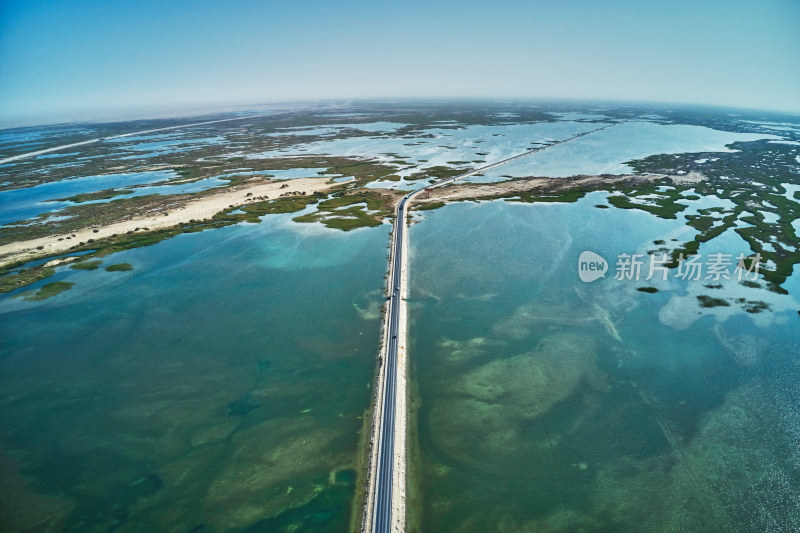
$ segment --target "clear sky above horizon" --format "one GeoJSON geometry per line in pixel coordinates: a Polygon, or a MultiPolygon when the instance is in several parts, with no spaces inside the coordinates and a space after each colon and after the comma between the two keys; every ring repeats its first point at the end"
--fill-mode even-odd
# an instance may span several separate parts
{"type": "Polygon", "coordinates": [[[73,119],[105,112],[221,104],[248,104],[303,100],[413,97],[577,98],[696,103],[800,112],[800,0],[676,0],[660,2],[630,0],[498,1],[386,2],[376,1],[197,1],[3,0],[0,4],[0,123],[73,119]]]}

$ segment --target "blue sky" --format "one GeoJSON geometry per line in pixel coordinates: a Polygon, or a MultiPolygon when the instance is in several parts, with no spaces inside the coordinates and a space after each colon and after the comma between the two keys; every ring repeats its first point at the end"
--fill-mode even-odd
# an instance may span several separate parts
{"type": "Polygon", "coordinates": [[[261,103],[299,100],[410,97],[580,98],[705,103],[800,112],[800,3],[796,0],[673,0],[669,1],[623,0],[382,2],[374,1],[129,1],[3,0],[0,4],[0,123],[82,117],[99,113],[231,103],[261,103]]]}

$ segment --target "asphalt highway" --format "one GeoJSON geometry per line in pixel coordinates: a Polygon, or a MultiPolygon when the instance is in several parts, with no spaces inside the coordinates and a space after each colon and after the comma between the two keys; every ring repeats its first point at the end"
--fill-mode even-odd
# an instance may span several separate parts
{"type": "Polygon", "coordinates": [[[395,428],[398,338],[401,285],[403,242],[406,227],[405,220],[408,201],[425,190],[440,187],[470,176],[475,175],[555,146],[610,127],[612,124],[523,152],[517,155],[416,190],[405,195],[397,206],[391,262],[388,320],[388,340],[383,361],[385,381],[383,389],[382,408],[382,416],[378,446],[378,464],[374,488],[375,495],[373,512],[372,533],[387,533],[391,532],[395,428]]]}
{"type": "Polygon", "coordinates": [[[399,306],[401,294],[401,273],[403,242],[405,227],[406,205],[410,195],[406,195],[398,205],[392,258],[391,283],[390,290],[388,343],[383,364],[385,368],[385,380],[383,403],[383,417],[380,433],[373,527],[373,531],[382,533],[390,531],[391,521],[394,455],[394,433],[396,387],[399,317],[399,306]]]}

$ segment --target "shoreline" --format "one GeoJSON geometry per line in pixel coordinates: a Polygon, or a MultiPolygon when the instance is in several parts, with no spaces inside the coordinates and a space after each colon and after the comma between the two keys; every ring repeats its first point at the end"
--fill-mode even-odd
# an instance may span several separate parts
{"type": "MultiPolygon", "coordinates": [[[[174,197],[164,197],[164,204],[123,220],[101,225],[89,225],[81,229],[0,245],[0,268],[11,264],[30,261],[67,253],[77,245],[134,232],[146,233],[170,228],[196,220],[206,220],[231,207],[240,207],[254,201],[274,200],[283,196],[307,195],[327,191],[350,182],[331,183],[330,178],[322,177],[263,182],[220,188],[219,192],[175,201],[174,197]]],[[[435,188],[415,196],[416,210],[433,208],[433,204],[484,199],[502,198],[524,193],[540,195],[544,197],[579,190],[588,192],[610,186],[629,184],[634,185],[661,179],[670,179],[676,186],[701,182],[705,177],[697,172],[681,176],[662,174],[641,174],[582,176],[562,178],[530,177],[492,183],[459,183],[435,188]]],[[[374,189],[394,195],[390,204],[396,207],[402,196],[393,190],[374,189]]]]}
{"type": "Polygon", "coordinates": [[[429,208],[431,204],[484,199],[500,199],[523,193],[541,195],[541,201],[547,201],[547,196],[555,196],[574,191],[590,192],[614,185],[635,185],[668,178],[677,187],[701,182],[706,177],[696,172],[684,175],[655,174],[593,175],[582,175],[562,178],[538,177],[515,178],[505,181],[489,183],[476,183],[464,182],[430,189],[428,193],[421,193],[415,197],[415,203],[418,204],[417,210],[429,208]]]}
{"type": "Polygon", "coordinates": [[[167,207],[108,224],[95,226],[87,226],[79,230],[43,237],[15,242],[0,246],[0,267],[19,262],[25,262],[66,253],[75,246],[81,243],[85,244],[91,240],[99,240],[133,232],[142,233],[166,229],[195,220],[206,220],[223,211],[232,207],[240,207],[254,201],[272,200],[284,196],[303,196],[326,191],[342,185],[344,183],[331,183],[329,177],[319,177],[267,182],[261,181],[257,184],[246,184],[241,186],[221,188],[220,192],[180,201],[167,207]]]}
{"type": "MultiPolygon", "coordinates": [[[[384,354],[388,345],[390,301],[387,299],[383,305],[380,344],[378,351],[376,370],[374,381],[375,385],[372,400],[373,409],[370,425],[370,435],[368,446],[366,474],[364,480],[365,488],[361,514],[360,533],[370,533],[373,527],[374,517],[373,513],[375,502],[375,481],[377,477],[380,433],[383,417],[383,399],[386,368],[384,354]]],[[[390,242],[389,268],[388,270],[386,291],[391,285],[395,231],[392,231],[390,242]]]]}

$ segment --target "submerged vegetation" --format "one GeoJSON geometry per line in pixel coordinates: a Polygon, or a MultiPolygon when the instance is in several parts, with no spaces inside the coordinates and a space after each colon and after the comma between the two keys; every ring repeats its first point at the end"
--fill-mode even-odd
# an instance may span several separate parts
{"type": "MultiPolygon", "coordinates": [[[[666,284],[666,294],[643,295],[607,279],[587,288],[577,279],[574,262],[580,252],[596,244],[596,236],[611,227],[619,228],[613,243],[624,251],[647,242],[666,247],[684,226],[680,219],[669,222],[618,212],[614,224],[603,226],[590,198],[576,206],[549,206],[528,217],[498,202],[475,207],[452,205],[448,210],[425,217],[415,229],[416,257],[415,347],[411,373],[418,385],[414,416],[417,445],[413,452],[419,473],[412,504],[418,530],[467,531],[680,531],[759,529],[775,519],[787,531],[797,524],[796,501],[786,513],[783,498],[798,491],[782,482],[795,471],[784,457],[794,456],[796,423],[787,421],[777,438],[768,430],[776,420],[783,420],[794,390],[781,387],[795,382],[796,326],[776,304],[773,316],[769,303],[789,300],[770,293],[766,302],[732,279],[723,290],[697,298],[693,290],[704,281],[666,284]],[[475,250],[492,250],[492,263],[486,266],[475,250]],[[757,486],[773,496],[763,499],[751,497],[757,486]],[[770,387],[784,370],[780,386],[770,387]],[[745,299],[731,296],[745,289],[745,299]],[[617,220],[639,224],[616,226],[617,220]],[[436,251],[448,248],[445,259],[436,251]]],[[[642,286],[638,290],[656,294],[656,287],[642,286]]]]}
{"type": "Polygon", "coordinates": [[[783,183],[800,184],[800,166],[796,149],[792,144],[775,143],[764,140],[732,143],[733,152],[711,153],[707,152],[652,156],[627,163],[640,172],[688,173],[693,172],[701,173],[707,178],[692,185],[691,190],[697,195],[728,200],[734,204],[733,208],[700,210],[698,215],[688,216],[688,224],[699,231],[694,239],[673,250],[673,266],[677,266],[680,255],[684,257],[697,252],[701,243],[709,241],[731,229],[747,242],[753,254],[758,254],[764,264],[759,271],[769,283],[770,290],[782,292],[781,285],[800,262],[800,236],[793,226],[793,222],[800,219],[800,204],[797,199],[789,199],[783,183]],[[766,267],[768,261],[775,267],[766,267]]]}
{"type": "Polygon", "coordinates": [[[41,265],[27,267],[24,265],[15,265],[13,264],[0,270],[0,294],[7,293],[36,282],[50,277],[55,274],[55,268],[41,265]]]}
{"type": "MultiPolygon", "coordinates": [[[[378,318],[361,316],[351,304],[355,294],[371,304],[380,288],[383,271],[383,236],[377,232],[346,236],[334,250],[323,241],[310,239],[302,247],[328,267],[307,272],[303,254],[295,254],[294,230],[280,227],[268,235],[278,237],[267,258],[278,254],[290,264],[259,263],[250,253],[231,261],[242,243],[220,243],[208,232],[125,255],[134,265],[181,264],[179,268],[159,269],[158,275],[80,274],[59,266],[59,274],[77,279],[72,291],[43,302],[14,301],[6,294],[2,326],[3,421],[4,485],[19,502],[9,513],[28,524],[45,523],[60,531],[265,530],[351,531],[359,518],[350,516],[363,478],[358,445],[367,407],[378,339],[378,318]],[[216,250],[219,269],[195,268],[209,243],[226,248],[216,250]],[[91,278],[105,278],[93,288],[91,278]],[[319,306],[320,290],[326,303],[319,306]]],[[[24,295],[39,299],[67,287],[60,282],[24,295]]],[[[106,259],[106,270],[130,270],[131,265],[106,259]]]]}
{"type": "Polygon", "coordinates": [[[105,267],[105,271],[112,272],[131,271],[135,268],[129,263],[118,263],[105,267]]]}
{"type": "Polygon", "coordinates": [[[28,301],[39,301],[44,300],[62,293],[72,288],[75,283],[60,281],[59,282],[55,282],[44,285],[38,290],[20,294],[19,296],[28,301]]]}
{"type": "MultiPolygon", "coordinates": [[[[413,162],[400,150],[387,150],[383,159],[294,153],[291,146],[301,143],[375,136],[369,131],[358,129],[358,121],[389,120],[398,124],[397,131],[382,136],[426,138],[429,128],[454,129],[466,124],[491,125],[508,123],[508,119],[479,109],[463,109],[438,103],[421,115],[420,110],[400,105],[369,109],[360,120],[302,112],[248,121],[246,127],[233,123],[201,130],[201,136],[223,136],[226,142],[206,142],[200,137],[195,145],[187,132],[184,149],[142,154],[134,149],[136,140],[91,145],[81,151],[83,156],[70,165],[49,168],[47,173],[37,172],[37,163],[24,159],[7,171],[4,187],[18,187],[75,176],[160,170],[174,173],[175,178],[162,183],[182,183],[220,176],[230,187],[270,176],[269,171],[309,168],[324,175],[350,177],[355,181],[347,188],[355,191],[371,182],[400,180],[398,170],[413,168],[413,162]],[[296,128],[349,124],[322,137],[314,133],[305,134],[296,128]]],[[[780,193],[781,180],[794,181],[784,170],[794,168],[796,153],[791,145],[757,141],[734,143],[735,152],[658,155],[627,163],[638,172],[675,176],[701,174],[707,180],[679,185],[668,180],[607,185],[597,183],[547,192],[533,190],[495,197],[518,202],[573,202],[593,190],[609,190],[608,205],[619,208],[644,210],[662,218],[674,218],[687,207],[685,202],[709,195],[732,199],[738,206],[721,217],[711,213],[687,216],[688,224],[699,231],[693,239],[668,249],[674,259],[669,266],[678,267],[679,259],[697,251],[700,245],[732,228],[772,267],[761,269],[772,290],[777,290],[800,259],[799,243],[791,225],[800,215],[798,204],[780,193]],[[763,218],[758,207],[763,199],[776,208],[777,224],[763,218]]],[[[58,212],[58,218],[47,212],[33,220],[4,226],[0,232],[0,244],[52,235],[64,235],[65,241],[76,229],[103,225],[141,212],[157,215],[189,197],[213,194],[213,189],[187,195],[154,195],[115,199],[136,187],[92,192],[65,198],[76,203],[58,212]]],[[[339,230],[378,225],[392,210],[360,205],[353,201],[337,207],[320,202],[317,211],[295,218],[299,222],[318,222],[339,230]]],[[[194,231],[242,221],[254,222],[264,214],[296,212],[314,202],[307,198],[291,198],[278,201],[246,203],[235,216],[228,211],[207,222],[187,225],[180,231],[194,231]]],[[[484,162],[470,157],[446,159],[447,163],[425,168],[402,179],[419,181],[452,177],[484,162]]],[[[546,111],[514,107],[515,123],[550,122],[560,119],[546,111]]],[[[603,111],[616,121],[635,117],[629,110],[621,108],[603,111]]],[[[716,128],[741,131],[739,124],[729,119],[725,126],[713,121],[716,128]]],[[[442,202],[415,204],[414,210],[436,209],[442,202]]],[[[41,279],[44,269],[23,277],[41,279]]],[[[102,125],[103,132],[115,131],[113,125],[102,125]]],[[[450,150],[458,147],[445,143],[438,147],[450,150]]],[[[85,242],[75,249],[86,250],[85,242]]],[[[103,243],[89,242],[101,249],[103,243]]],[[[598,117],[583,121],[604,121],[598,117]]],[[[5,267],[0,276],[11,273],[5,267]]]]}
{"type": "Polygon", "coordinates": [[[652,184],[618,194],[613,194],[608,197],[608,203],[618,208],[627,209],[637,209],[649,212],[661,218],[670,219],[677,219],[677,214],[686,209],[687,205],[680,203],[680,199],[686,199],[680,193],[682,189],[675,187],[665,187],[662,182],[661,186],[652,184]]]}
{"type": "Polygon", "coordinates": [[[437,202],[419,203],[412,204],[412,209],[416,211],[433,210],[438,209],[445,206],[447,204],[441,200],[437,202]]]}
{"type": "Polygon", "coordinates": [[[386,194],[373,191],[354,191],[337,195],[318,204],[317,211],[292,219],[298,222],[320,222],[327,227],[346,231],[361,227],[372,227],[382,225],[384,218],[393,214],[392,197],[386,194]]]}
{"type": "Polygon", "coordinates": [[[706,295],[698,295],[697,299],[702,307],[708,308],[719,307],[726,307],[730,305],[727,300],[706,295]]]}
{"type": "Polygon", "coordinates": [[[75,262],[70,265],[70,268],[74,270],[95,270],[101,265],[102,261],[100,260],[85,260],[83,261],[75,262]]]}
{"type": "MultiPolygon", "coordinates": [[[[71,254],[82,253],[82,261],[70,267],[74,269],[92,270],[98,268],[100,261],[94,262],[89,259],[104,257],[118,251],[151,245],[180,234],[197,232],[244,222],[259,223],[263,215],[293,213],[318,203],[318,211],[293,219],[299,222],[321,222],[328,227],[346,231],[360,227],[374,227],[382,224],[384,218],[392,214],[392,195],[372,191],[339,189],[330,199],[324,200],[328,194],[295,195],[260,201],[256,201],[229,208],[205,220],[195,220],[169,228],[134,232],[77,243],[68,250],[71,254]]],[[[8,264],[0,268],[0,293],[7,292],[51,276],[56,272],[54,268],[37,265],[28,266],[27,262],[8,264]]]]}
{"type": "MultiPolygon", "coordinates": [[[[655,347],[648,328],[661,327],[659,340],[674,335],[652,310],[674,295],[637,296],[635,313],[626,308],[636,293],[602,298],[539,275],[527,261],[563,251],[527,235],[519,241],[532,252],[522,261],[503,261],[503,271],[481,260],[448,262],[459,245],[497,252],[511,239],[499,225],[481,245],[462,235],[479,226],[460,219],[458,231],[426,255],[440,273],[415,278],[427,286],[415,304],[418,349],[426,355],[413,361],[426,401],[415,400],[412,453],[428,457],[418,471],[430,493],[410,493],[411,512],[435,518],[425,526],[434,530],[655,530],[675,520],[675,529],[696,530],[737,523],[750,503],[723,501],[723,496],[747,494],[785,473],[767,470],[771,449],[751,446],[764,427],[779,431],[785,421],[752,401],[762,384],[747,381],[771,373],[765,366],[749,373],[773,339],[723,324],[710,329],[698,321],[685,344],[655,347]],[[530,281],[542,294],[518,290],[530,281]],[[736,441],[730,427],[747,436],[736,441]]],[[[52,516],[68,517],[67,529],[135,529],[149,520],[175,530],[355,530],[366,466],[353,459],[352,443],[360,430],[362,447],[368,445],[369,412],[364,413],[374,346],[360,341],[371,331],[352,315],[332,313],[331,334],[323,335],[317,299],[321,291],[349,291],[363,276],[346,277],[364,260],[361,255],[336,274],[308,275],[247,263],[240,267],[270,291],[250,291],[251,282],[198,275],[225,313],[212,314],[192,304],[177,309],[196,330],[155,323],[153,338],[138,334],[151,317],[115,319],[96,337],[101,348],[118,332],[134,349],[115,349],[113,358],[87,344],[86,368],[66,365],[70,386],[54,387],[55,378],[34,372],[9,402],[20,422],[15,446],[37,448],[23,474],[60,499],[52,516]],[[105,443],[89,422],[105,406],[119,439],[105,443]],[[32,422],[61,429],[53,448],[41,445],[32,422]],[[262,303],[278,293],[277,301],[314,303],[298,315],[262,303]],[[166,350],[192,357],[175,365],[149,344],[161,335],[166,350]],[[87,454],[79,448],[87,441],[101,443],[102,453],[87,454]],[[114,390],[107,376],[121,376],[123,386],[114,390]],[[230,344],[230,331],[243,335],[241,344],[230,344]],[[355,393],[354,407],[336,402],[355,393]]],[[[119,197],[133,188],[72,195],[64,219],[50,220],[52,213],[1,228],[0,243],[58,234],[74,245],[64,255],[5,266],[0,271],[0,292],[10,292],[60,272],[100,269],[109,254],[160,242],[173,237],[289,213],[293,220],[345,231],[384,224],[404,192],[388,190],[402,179],[418,182],[455,176],[485,161],[461,156],[429,156],[442,164],[407,174],[414,162],[406,154],[387,153],[379,158],[342,157],[291,152],[293,144],[320,142],[323,136],[284,129],[335,123],[352,125],[324,136],[333,139],[379,136],[356,127],[377,117],[403,124],[392,135],[399,138],[428,135],[424,128],[456,129],[465,124],[499,125],[511,119],[463,106],[395,106],[382,113],[342,116],[321,110],[199,130],[195,135],[221,136],[225,141],[139,159],[131,143],[96,144],[77,168],[56,167],[40,176],[33,160],[12,167],[5,187],[17,187],[82,174],[171,169],[177,183],[221,176],[231,188],[289,169],[314,169],[333,179],[355,179],[323,193],[241,201],[207,219],[78,242],[71,232],[144,213],[160,216],[190,195],[119,197]]],[[[778,287],[799,260],[796,224],[800,211],[780,182],[799,182],[789,147],[776,158],[758,156],[774,145],[742,143],[741,153],[658,156],[631,163],[638,171],[672,176],[613,181],[614,176],[578,176],[492,196],[510,202],[570,203],[594,191],[607,191],[607,203],[595,207],[643,211],[693,228],[687,241],[644,239],[675,261],[732,229],[761,255],[767,283],[747,280],[730,284],[740,290],[778,287]],[[691,208],[693,202],[711,197],[731,201],[735,207],[691,208]],[[685,182],[679,176],[702,171],[706,180],[685,182]],[[747,165],[772,166],[748,174],[747,165]]],[[[705,283],[714,295],[679,297],[697,315],[735,312],[754,320],[770,319],[772,300],[726,297],[723,284],[705,283]]],[[[510,107],[514,122],[557,121],[559,116],[524,105],[510,107]]],[[[35,302],[67,291],[73,283],[60,281],[14,295],[35,302]]],[[[412,206],[418,212],[446,204],[435,197],[412,206]]],[[[638,111],[605,109],[616,120],[638,117],[638,111]]],[[[131,262],[106,265],[108,273],[134,270],[131,262]]],[[[338,303],[351,314],[355,306],[349,293],[338,303]]],[[[778,344],[768,347],[773,360],[788,350],[778,344]]],[[[105,276],[124,283],[149,276],[105,276]]],[[[638,292],[656,294],[658,287],[639,286],[638,292]]],[[[525,178],[509,178],[506,183],[524,184],[525,178]]],[[[441,139],[446,150],[459,148],[441,139]]]]}
{"type": "Polygon", "coordinates": [[[645,286],[641,287],[637,287],[637,291],[643,292],[646,293],[655,293],[659,292],[659,289],[655,287],[649,286],[645,286]]]}

